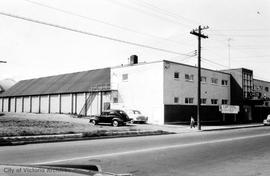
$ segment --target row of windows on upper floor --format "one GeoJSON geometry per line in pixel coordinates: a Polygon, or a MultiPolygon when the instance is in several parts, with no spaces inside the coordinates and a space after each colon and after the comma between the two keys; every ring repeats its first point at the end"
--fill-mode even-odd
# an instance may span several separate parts
{"type": "MultiPolygon", "coordinates": [[[[194,97],[186,97],[185,100],[185,104],[194,104],[194,97]]],[[[211,104],[213,105],[217,105],[219,103],[218,99],[211,99],[211,104]]],[[[203,105],[207,104],[207,99],[205,98],[201,98],[201,104],[203,105]]],[[[224,104],[228,104],[228,99],[222,99],[221,102],[221,104],[226,105],[224,104]]],[[[174,103],[179,103],[179,97],[174,97],[174,103]]]]}
{"type": "MultiPolygon", "coordinates": [[[[192,74],[185,74],[185,80],[191,82],[195,81],[194,80],[194,75],[192,74]]],[[[180,79],[180,75],[179,72],[174,72],[174,79],[178,80],[180,79]]],[[[217,86],[218,82],[218,78],[211,78],[211,82],[212,84],[216,84],[217,86]]],[[[122,81],[127,81],[128,79],[128,74],[122,74],[122,81]]],[[[221,85],[226,86],[228,85],[228,80],[223,80],[225,79],[221,80],[221,85]]],[[[203,76],[201,76],[201,82],[203,83],[207,83],[207,77],[203,76]]]]}
{"type": "Polygon", "coordinates": [[[262,91],[263,90],[267,92],[269,92],[269,87],[265,86],[265,87],[261,85],[254,85],[254,89],[258,91],[262,91]]]}
{"type": "MultiPolygon", "coordinates": [[[[194,80],[194,75],[192,74],[185,74],[185,80],[191,82],[195,81],[194,80]]],[[[174,72],[174,79],[176,80],[180,79],[180,73],[178,72],[174,72]]],[[[211,80],[211,84],[218,84],[218,78],[216,78],[212,77],[211,80]]],[[[221,85],[226,86],[228,85],[228,80],[226,80],[222,79],[221,81],[221,85]]],[[[203,76],[201,76],[201,82],[203,83],[207,83],[207,77],[203,76]]]]}

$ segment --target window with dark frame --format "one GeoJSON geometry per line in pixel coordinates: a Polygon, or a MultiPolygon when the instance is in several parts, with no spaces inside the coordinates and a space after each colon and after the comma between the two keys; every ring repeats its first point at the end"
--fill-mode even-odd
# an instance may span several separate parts
{"type": "Polygon", "coordinates": [[[194,81],[194,75],[190,74],[185,74],[185,80],[188,81],[194,81]]]}
{"type": "Polygon", "coordinates": [[[218,84],[218,79],[216,78],[211,78],[211,83],[214,84],[218,84]]]}
{"type": "Polygon", "coordinates": [[[193,104],[194,100],[194,98],[188,97],[189,98],[185,98],[185,104],[193,104]]]}
{"type": "Polygon", "coordinates": [[[179,72],[174,72],[174,77],[175,79],[179,79],[179,72]]]}
{"type": "Polygon", "coordinates": [[[216,99],[211,99],[211,104],[218,104],[218,100],[216,99]]]}
{"type": "Polygon", "coordinates": [[[222,104],[224,105],[228,104],[228,100],[226,99],[222,99],[222,104]]]}
{"type": "Polygon", "coordinates": [[[174,103],[179,103],[179,97],[174,97],[174,103]]]}
{"type": "Polygon", "coordinates": [[[206,104],[207,99],[206,98],[202,98],[201,100],[201,104],[206,104]]]}
{"type": "Polygon", "coordinates": [[[222,85],[226,86],[225,85],[227,86],[228,84],[228,80],[222,80],[222,85]]]}
{"type": "Polygon", "coordinates": [[[202,76],[201,78],[201,82],[204,83],[206,83],[207,79],[205,76],[202,76]]]}

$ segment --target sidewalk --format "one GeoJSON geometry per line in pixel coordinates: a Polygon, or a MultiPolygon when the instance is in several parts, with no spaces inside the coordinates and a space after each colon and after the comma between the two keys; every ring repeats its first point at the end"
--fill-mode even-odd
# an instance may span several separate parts
{"type": "Polygon", "coordinates": [[[33,143],[56,142],[70,141],[81,140],[102,139],[106,138],[127,137],[141,136],[156,135],[175,134],[192,133],[208,131],[213,131],[226,130],[246,128],[261,127],[264,125],[261,123],[255,123],[251,124],[245,124],[231,125],[209,126],[211,125],[206,126],[202,126],[201,131],[196,128],[192,128],[188,125],[165,125],[143,124],[137,124],[145,129],[141,131],[117,131],[119,132],[104,131],[98,135],[93,133],[83,133],[67,134],[49,135],[27,136],[0,137],[0,146],[11,145],[29,144],[33,143]]]}
{"type": "MultiPolygon", "coordinates": [[[[199,132],[198,128],[190,128],[190,126],[188,125],[171,125],[167,124],[163,125],[156,125],[152,124],[147,128],[152,129],[161,130],[166,131],[172,133],[184,133],[199,132]]],[[[261,127],[264,125],[261,123],[254,123],[250,124],[246,124],[222,125],[202,125],[201,130],[202,131],[211,131],[226,130],[235,129],[248,128],[257,127],[261,127]]],[[[144,125],[147,126],[147,125],[148,124],[144,125]]]]}
{"type": "Polygon", "coordinates": [[[251,124],[244,124],[228,125],[212,126],[202,126],[202,131],[210,131],[223,130],[238,129],[247,128],[260,127],[264,126],[263,123],[253,123],[251,124]]]}

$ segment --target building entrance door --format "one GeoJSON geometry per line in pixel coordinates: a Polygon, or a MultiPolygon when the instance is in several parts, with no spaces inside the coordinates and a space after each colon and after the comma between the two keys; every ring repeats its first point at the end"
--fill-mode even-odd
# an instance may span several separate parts
{"type": "Polygon", "coordinates": [[[252,113],[251,106],[244,105],[243,108],[244,106],[244,112],[245,120],[250,121],[252,121],[252,113]]]}

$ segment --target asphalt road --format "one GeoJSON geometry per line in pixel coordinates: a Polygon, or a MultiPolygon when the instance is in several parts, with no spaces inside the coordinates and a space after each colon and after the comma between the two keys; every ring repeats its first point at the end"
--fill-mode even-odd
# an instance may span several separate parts
{"type": "Polygon", "coordinates": [[[205,132],[200,132],[170,135],[123,138],[121,138],[67,142],[55,143],[35,144],[15,146],[0,147],[0,162],[5,163],[58,164],[63,163],[96,164],[100,165],[103,171],[119,173],[132,173],[139,176],[182,176],[196,176],[200,175],[210,176],[215,175],[234,176],[255,176],[270,175],[270,127],[260,127],[258,128],[253,128],[233,130],[205,132]]]}

